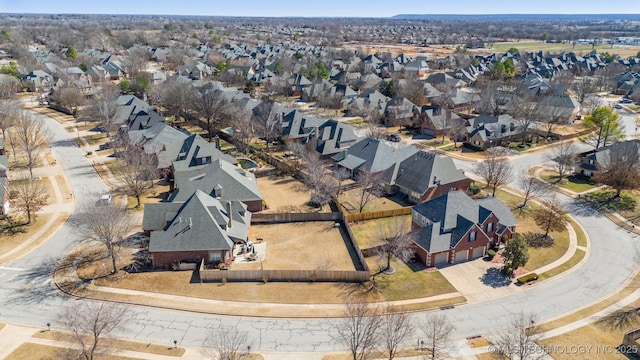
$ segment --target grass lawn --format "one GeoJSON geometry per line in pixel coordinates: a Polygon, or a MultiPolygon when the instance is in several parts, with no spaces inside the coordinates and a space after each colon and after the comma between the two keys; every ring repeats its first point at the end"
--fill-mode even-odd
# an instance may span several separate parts
{"type": "Polygon", "coordinates": [[[6,325],[2,323],[1,323],[0,324],[0,332],[6,325]]]}
{"type": "MultiPolygon", "coordinates": [[[[428,297],[455,292],[456,290],[439,271],[416,271],[403,262],[393,258],[391,266],[396,269],[395,273],[388,275],[382,273],[375,276],[378,289],[377,291],[378,299],[382,301],[392,301],[428,297]]],[[[365,259],[370,269],[373,274],[377,273],[383,264],[383,260],[376,256],[372,256],[365,259]]]]}
{"type": "MultiPolygon", "coordinates": [[[[42,360],[75,358],[71,353],[80,355],[78,351],[74,351],[63,348],[26,342],[22,344],[4,359],[7,360],[21,360],[25,359],[34,360],[42,360]]],[[[102,354],[97,354],[93,359],[100,360],[137,360],[137,358],[102,354]]]]}
{"type": "MultiPolygon", "coordinates": [[[[558,259],[568,250],[569,244],[569,239],[568,230],[560,232],[549,232],[554,239],[554,243],[551,247],[529,248],[529,260],[525,268],[531,271],[548,264],[558,259]]],[[[516,230],[519,233],[533,232],[538,233],[542,232],[533,219],[532,215],[535,210],[539,209],[539,206],[533,203],[528,203],[531,209],[521,209],[517,207],[522,203],[521,197],[505,191],[498,189],[496,193],[496,197],[506,204],[512,211],[518,222],[516,230]]],[[[479,195],[479,197],[486,196],[484,192],[490,189],[485,189],[479,195]]]]}
{"type": "Polygon", "coordinates": [[[577,249],[573,256],[566,262],[559,266],[539,275],[539,279],[540,281],[562,273],[568,270],[579,263],[585,256],[586,252],[582,250],[577,249]]]}
{"type": "Polygon", "coordinates": [[[39,231],[55,214],[48,213],[50,214],[41,214],[37,215],[30,225],[21,226],[21,231],[12,235],[8,234],[5,230],[0,236],[0,254],[4,254],[17,247],[29,239],[33,235],[39,231]]]}
{"type": "Polygon", "coordinates": [[[158,203],[164,200],[168,197],[169,193],[169,185],[155,185],[154,187],[141,195],[140,198],[141,205],[138,208],[137,204],[137,200],[135,196],[127,196],[127,210],[139,211],[144,210],[145,204],[152,203],[158,203]]]}
{"type": "Polygon", "coordinates": [[[476,359],[479,360],[503,360],[503,357],[496,353],[488,352],[489,353],[484,353],[475,355],[476,359]]]}
{"type": "Polygon", "coordinates": [[[73,139],[76,144],[80,147],[84,147],[84,142],[81,140],[83,140],[89,145],[95,145],[104,142],[104,140],[108,138],[107,137],[106,133],[101,133],[97,134],[93,134],[84,136],[81,136],[79,140],[78,137],[74,137],[73,139]]]}
{"type": "Polygon", "coordinates": [[[583,55],[595,50],[599,52],[608,52],[614,54],[618,54],[625,58],[629,56],[635,56],[640,49],[640,47],[611,47],[611,45],[605,44],[600,44],[595,46],[589,45],[575,44],[575,46],[569,43],[546,43],[541,41],[531,40],[524,41],[495,43],[489,48],[498,52],[505,52],[511,48],[516,48],[522,52],[532,51],[533,52],[541,51],[546,52],[553,52],[557,53],[565,51],[571,51],[579,55],[583,55]]]}
{"type": "Polygon", "coordinates": [[[103,164],[108,168],[111,173],[115,175],[120,167],[124,164],[124,160],[122,159],[113,159],[115,160],[107,161],[103,164]]]}
{"type": "Polygon", "coordinates": [[[615,194],[615,190],[611,189],[606,189],[604,190],[598,190],[587,194],[588,198],[611,211],[616,212],[637,226],[640,225],[640,206],[638,206],[638,201],[640,197],[640,191],[623,191],[618,199],[612,199],[615,194]]]}
{"type": "Polygon", "coordinates": [[[541,176],[544,180],[561,188],[566,189],[572,191],[576,193],[581,193],[585,191],[592,190],[598,186],[591,180],[573,175],[565,177],[566,181],[559,181],[559,176],[553,171],[546,170],[541,172],[541,176]]]}
{"type": "Polygon", "coordinates": [[[426,145],[436,147],[449,144],[452,144],[452,141],[448,138],[445,137],[445,139],[446,140],[442,141],[442,137],[439,137],[425,142],[426,145]]]}
{"type": "MultiPolygon", "coordinates": [[[[343,192],[340,196],[340,201],[349,213],[358,213],[362,189],[359,188],[353,189],[343,192]]],[[[363,212],[378,211],[397,209],[403,208],[403,206],[385,197],[372,197],[370,201],[363,207],[363,212]]]]}
{"type": "MultiPolygon", "coordinates": [[[[163,345],[115,339],[104,339],[104,345],[109,348],[114,349],[133,351],[159,355],[180,357],[185,353],[185,349],[181,347],[175,348],[173,344],[163,345]]],[[[76,341],[73,335],[67,332],[61,331],[47,331],[43,330],[34,334],[32,337],[73,343],[76,341]]]]}
{"type": "MultiPolygon", "coordinates": [[[[349,223],[353,234],[360,249],[365,249],[377,246],[384,243],[379,238],[379,231],[381,227],[391,226],[394,220],[391,216],[390,218],[385,218],[370,220],[354,223],[349,223]]],[[[411,223],[411,215],[400,216],[406,224],[408,230],[410,229],[411,223]]]]}
{"type": "Polygon", "coordinates": [[[582,230],[582,229],[573,219],[569,219],[569,222],[574,229],[576,233],[577,239],[577,245],[580,246],[587,246],[587,239],[585,234],[582,230]]]}
{"type": "Polygon", "coordinates": [[[307,204],[310,199],[309,194],[309,188],[303,183],[289,176],[283,177],[274,177],[261,177],[256,180],[259,187],[264,197],[268,209],[262,211],[265,213],[290,212],[311,212],[318,210],[312,207],[307,204]]]}

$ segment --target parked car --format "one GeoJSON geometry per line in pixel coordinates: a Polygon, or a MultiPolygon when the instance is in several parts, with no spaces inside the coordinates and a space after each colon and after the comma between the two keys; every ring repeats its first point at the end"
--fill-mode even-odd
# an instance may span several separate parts
{"type": "Polygon", "coordinates": [[[390,141],[395,142],[399,142],[401,141],[401,137],[399,135],[395,134],[391,134],[387,135],[387,140],[390,141]]]}
{"type": "Polygon", "coordinates": [[[112,195],[109,193],[105,194],[102,194],[101,196],[101,200],[102,204],[106,205],[110,204],[112,199],[112,195]]]}
{"type": "Polygon", "coordinates": [[[618,103],[617,105],[616,103],[615,107],[614,105],[615,109],[622,109],[622,105],[618,103]]]}

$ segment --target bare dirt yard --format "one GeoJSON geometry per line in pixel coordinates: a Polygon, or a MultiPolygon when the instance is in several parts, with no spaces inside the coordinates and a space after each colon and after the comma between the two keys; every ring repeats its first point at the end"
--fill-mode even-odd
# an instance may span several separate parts
{"type": "Polygon", "coordinates": [[[257,182],[266,202],[268,208],[262,212],[266,213],[299,212],[317,212],[317,209],[308,205],[309,198],[309,190],[306,185],[290,176],[284,177],[263,177],[257,178],[257,182]]]}
{"type": "Polygon", "coordinates": [[[311,270],[321,267],[339,271],[355,270],[354,266],[350,257],[339,229],[333,228],[333,222],[307,222],[303,223],[294,223],[263,225],[253,225],[250,229],[250,239],[262,238],[266,246],[266,257],[262,263],[233,263],[231,270],[247,270],[260,269],[260,265],[266,270],[311,270]]]}

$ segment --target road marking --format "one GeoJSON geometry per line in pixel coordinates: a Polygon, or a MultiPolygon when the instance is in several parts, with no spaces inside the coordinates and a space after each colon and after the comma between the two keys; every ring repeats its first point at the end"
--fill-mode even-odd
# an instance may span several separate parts
{"type": "Polygon", "coordinates": [[[0,270],[4,270],[19,271],[26,271],[26,269],[19,268],[7,267],[0,266],[0,270]]]}

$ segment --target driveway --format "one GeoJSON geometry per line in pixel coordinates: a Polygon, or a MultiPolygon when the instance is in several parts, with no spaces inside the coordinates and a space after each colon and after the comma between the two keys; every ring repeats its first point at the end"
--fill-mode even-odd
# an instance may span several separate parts
{"type": "Polygon", "coordinates": [[[461,294],[467,298],[468,303],[478,303],[510,295],[520,290],[513,282],[501,272],[500,264],[490,262],[483,259],[477,259],[468,262],[445,267],[439,270],[445,277],[461,294]]]}

